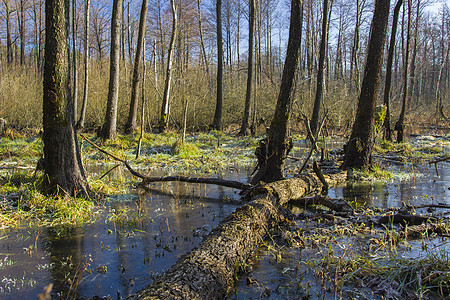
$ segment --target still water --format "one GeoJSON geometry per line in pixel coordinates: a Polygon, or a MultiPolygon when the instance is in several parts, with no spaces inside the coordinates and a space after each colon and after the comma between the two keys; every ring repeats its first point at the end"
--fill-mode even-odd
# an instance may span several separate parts
{"type": "MultiPolygon", "coordinates": [[[[232,189],[194,184],[172,183],[154,185],[155,191],[140,194],[128,195],[126,201],[114,202],[98,209],[96,222],[82,228],[66,229],[62,232],[55,229],[39,228],[32,230],[3,230],[0,234],[0,299],[35,299],[46,285],[53,283],[52,299],[103,297],[108,296],[112,299],[124,298],[151,283],[154,276],[170,267],[182,255],[198,245],[206,234],[239,205],[239,195],[232,189]]],[[[345,187],[330,190],[328,195],[380,207],[399,206],[403,203],[412,204],[441,203],[450,204],[450,181],[449,162],[439,164],[439,177],[433,167],[425,165],[418,167],[404,166],[405,171],[414,171],[417,175],[406,181],[377,184],[349,184],[345,187]]],[[[260,272],[273,281],[283,282],[292,279],[294,266],[298,263],[298,257],[292,256],[279,265],[260,263],[255,266],[260,272]]],[[[243,181],[247,181],[251,170],[245,172],[225,174],[224,178],[243,181]]],[[[250,296],[242,292],[246,284],[240,283],[236,298],[250,296]]]]}

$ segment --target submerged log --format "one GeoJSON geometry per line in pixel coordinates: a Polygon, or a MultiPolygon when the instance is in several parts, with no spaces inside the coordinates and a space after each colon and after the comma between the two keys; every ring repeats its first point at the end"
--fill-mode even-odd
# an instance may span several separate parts
{"type": "MultiPolygon", "coordinates": [[[[202,242],[199,246],[179,259],[177,263],[165,272],[154,282],[137,293],[130,299],[223,299],[233,290],[239,269],[268,233],[277,225],[285,220],[282,206],[292,199],[299,199],[310,193],[321,191],[322,183],[314,174],[310,174],[262,185],[249,191],[251,201],[239,208],[233,213],[222,221],[202,242]]],[[[344,174],[324,176],[333,185],[345,178],[344,174]]]]}

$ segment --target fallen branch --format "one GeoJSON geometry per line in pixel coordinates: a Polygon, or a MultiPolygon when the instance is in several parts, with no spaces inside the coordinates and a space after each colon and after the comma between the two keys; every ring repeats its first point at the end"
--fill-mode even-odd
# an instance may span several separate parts
{"type": "Polygon", "coordinates": [[[94,147],[103,153],[124,164],[131,174],[143,180],[143,184],[147,184],[153,182],[163,182],[174,181],[194,183],[198,183],[211,184],[233,188],[241,190],[245,190],[249,189],[254,186],[250,185],[252,184],[237,182],[238,181],[227,180],[216,178],[187,177],[183,176],[175,176],[153,177],[147,176],[140,173],[132,168],[128,163],[126,159],[122,159],[107,151],[103,149],[85,137],[84,135],[80,134],[81,137],[94,147]]]}

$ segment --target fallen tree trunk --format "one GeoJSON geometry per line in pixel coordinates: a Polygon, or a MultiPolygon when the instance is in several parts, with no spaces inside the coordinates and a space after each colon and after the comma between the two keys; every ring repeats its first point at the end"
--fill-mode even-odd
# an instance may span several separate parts
{"type": "MultiPolygon", "coordinates": [[[[242,265],[273,228],[285,220],[282,211],[282,206],[292,199],[299,199],[310,193],[314,193],[321,190],[323,184],[315,175],[309,174],[256,187],[248,191],[251,201],[239,208],[232,214],[223,220],[202,242],[199,246],[179,259],[177,263],[165,272],[154,282],[137,293],[131,299],[224,299],[234,287],[238,271],[242,265]]],[[[332,186],[345,178],[342,174],[325,176],[332,186]]]]}

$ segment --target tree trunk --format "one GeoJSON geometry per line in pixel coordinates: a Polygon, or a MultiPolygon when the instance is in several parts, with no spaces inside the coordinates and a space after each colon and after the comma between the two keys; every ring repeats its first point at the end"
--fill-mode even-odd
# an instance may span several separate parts
{"type": "Polygon", "coordinates": [[[417,51],[419,40],[419,31],[420,11],[421,1],[419,0],[417,2],[416,18],[415,22],[414,43],[414,44],[411,62],[410,74],[411,82],[408,94],[408,96],[410,100],[410,104],[412,104],[414,95],[415,83],[415,79],[416,73],[415,75],[416,63],[417,51]]]}
{"type": "Polygon", "coordinates": [[[41,32],[42,24],[42,4],[39,2],[35,1],[33,1],[33,8],[34,30],[34,40],[36,52],[36,70],[38,74],[41,74],[42,70],[41,65],[41,50],[42,36],[41,32]]]}
{"type": "Polygon", "coordinates": [[[24,66],[25,60],[25,13],[24,0],[20,0],[19,5],[18,20],[20,21],[18,22],[19,28],[20,48],[20,64],[24,66]]]}
{"type": "Polygon", "coordinates": [[[206,77],[207,75],[208,82],[210,82],[209,71],[209,66],[206,52],[204,42],[203,33],[202,22],[202,18],[200,4],[200,0],[197,0],[198,12],[198,19],[199,29],[200,41],[202,53],[203,60],[205,65],[206,77]]]}
{"type": "Polygon", "coordinates": [[[77,48],[77,37],[76,8],[76,0],[72,0],[72,36],[73,42],[72,40],[73,51],[72,55],[73,71],[73,109],[74,123],[77,118],[77,113],[78,91],[78,71],[77,48]]]}
{"type": "Polygon", "coordinates": [[[368,168],[370,164],[371,153],[374,142],[375,109],[380,79],[381,68],[383,61],[383,56],[390,4],[390,0],[376,0],[369,41],[367,58],[364,76],[358,103],[357,113],[350,138],[345,148],[345,155],[343,168],[368,168]]]}
{"type": "Polygon", "coordinates": [[[400,113],[399,118],[395,125],[395,129],[397,132],[397,142],[399,143],[404,141],[404,127],[405,127],[404,123],[405,121],[406,107],[408,95],[409,77],[408,78],[409,72],[409,58],[411,35],[411,30],[412,4],[411,0],[408,0],[408,11],[407,32],[406,47],[405,51],[404,70],[403,85],[402,104],[402,108],[400,113]]]}
{"type": "Polygon", "coordinates": [[[45,193],[53,193],[75,195],[79,193],[87,194],[88,186],[82,164],[74,128],[73,106],[69,86],[68,70],[67,37],[64,0],[45,0],[45,7],[46,19],[44,76],[43,85],[43,135],[44,149],[45,193]]]}
{"type": "Polygon", "coordinates": [[[326,59],[327,48],[328,40],[328,8],[329,10],[328,0],[324,0],[323,5],[322,28],[322,35],[320,44],[319,57],[319,65],[317,79],[317,83],[316,92],[313,111],[311,119],[311,133],[315,136],[318,128],[320,108],[323,96],[324,80],[324,67],[326,59]]]}
{"type": "Polygon", "coordinates": [[[223,103],[222,105],[223,97],[223,49],[222,26],[222,19],[221,15],[222,5],[222,0],[216,0],[216,10],[217,32],[217,56],[218,54],[217,62],[218,66],[217,67],[217,86],[216,105],[214,117],[212,125],[211,124],[212,129],[219,130],[221,129],[222,109],[223,103]]]}
{"type": "Polygon", "coordinates": [[[6,35],[7,57],[7,62],[10,66],[13,62],[13,55],[12,46],[11,27],[11,23],[10,16],[11,12],[9,6],[9,0],[3,0],[4,5],[5,7],[6,27],[6,35]]]}
{"type": "Polygon", "coordinates": [[[249,45],[248,50],[248,56],[247,79],[247,83],[245,103],[244,109],[244,113],[242,121],[240,130],[238,135],[248,135],[249,125],[250,111],[252,86],[253,66],[254,37],[255,23],[255,0],[249,0],[249,34],[248,41],[249,45]]]}
{"type": "MultiPolygon", "coordinates": [[[[246,261],[257,246],[261,243],[268,232],[286,219],[283,215],[281,207],[289,201],[302,198],[307,193],[319,192],[322,187],[320,180],[313,175],[308,175],[276,182],[262,186],[255,191],[249,203],[239,208],[232,214],[223,220],[203,241],[199,246],[180,258],[177,263],[165,272],[152,284],[145,287],[130,299],[225,299],[233,291],[236,280],[236,274],[242,263],[246,261]]],[[[336,178],[327,177],[331,185],[336,184],[336,178]]]]}
{"type": "Polygon", "coordinates": [[[111,40],[110,63],[110,75],[108,96],[107,109],[105,118],[105,122],[103,126],[101,136],[103,140],[111,139],[115,139],[117,135],[117,111],[119,88],[119,70],[120,48],[120,27],[122,4],[122,0],[113,0],[113,6],[111,24],[111,40]]]}
{"type": "Polygon", "coordinates": [[[285,159],[292,147],[289,130],[289,120],[294,88],[294,82],[298,69],[299,56],[300,52],[302,24],[302,0],[291,0],[291,14],[288,44],[281,85],[276,107],[273,119],[267,133],[267,139],[261,141],[255,153],[258,160],[258,172],[252,180],[252,185],[261,181],[268,182],[272,182],[284,178],[283,172],[285,159]]]}
{"type": "Polygon", "coordinates": [[[84,47],[84,90],[82,106],[79,119],[76,126],[77,130],[84,128],[84,125],[87,105],[88,97],[88,92],[89,70],[89,58],[90,54],[89,49],[89,16],[90,0],[86,0],[85,5],[85,19],[84,28],[85,26],[84,47]]]}
{"type": "Polygon", "coordinates": [[[392,79],[392,71],[393,57],[395,48],[395,44],[396,34],[398,22],[399,11],[402,4],[403,0],[398,0],[396,5],[394,9],[392,29],[391,31],[390,44],[388,52],[388,56],[386,68],[386,74],[384,94],[384,104],[386,107],[386,115],[384,121],[384,138],[389,141],[392,141],[392,134],[390,124],[390,95],[392,79]]]}
{"type": "Polygon", "coordinates": [[[169,116],[169,106],[170,92],[172,76],[172,70],[173,56],[174,46],[177,35],[178,25],[177,26],[178,20],[177,12],[174,0],[170,0],[172,15],[172,30],[168,53],[166,74],[164,92],[160,118],[159,131],[164,132],[168,126],[169,116]]]}
{"type": "Polygon", "coordinates": [[[360,90],[359,55],[360,34],[360,30],[362,15],[362,9],[365,5],[365,0],[361,1],[362,0],[356,0],[356,15],[355,30],[353,40],[352,52],[351,57],[350,74],[351,78],[350,83],[351,87],[354,83],[356,94],[359,94],[360,90]]]}
{"type": "Polygon", "coordinates": [[[140,63],[143,51],[143,47],[145,42],[145,28],[148,6],[148,0],[143,0],[142,3],[140,17],[138,36],[138,42],[135,56],[133,76],[132,84],[131,97],[130,108],[127,122],[125,126],[125,133],[129,134],[133,133],[136,129],[137,108],[138,104],[138,85],[140,81],[140,63]]]}

